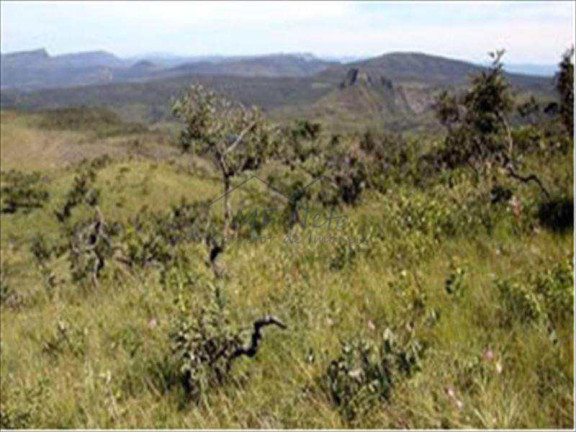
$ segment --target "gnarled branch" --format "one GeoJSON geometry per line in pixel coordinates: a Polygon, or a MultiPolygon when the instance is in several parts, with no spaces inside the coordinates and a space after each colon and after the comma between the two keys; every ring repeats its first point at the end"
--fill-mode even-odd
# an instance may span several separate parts
{"type": "Polygon", "coordinates": [[[275,325],[283,329],[287,329],[287,326],[280,320],[274,316],[268,315],[254,322],[253,327],[253,331],[251,336],[250,345],[243,347],[238,347],[232,354],[230,360],[234,359],[241,356],[254,357],[258,350],[259,344],[262,338],[261,329],[267,326],[271,325],[275,325]]]}

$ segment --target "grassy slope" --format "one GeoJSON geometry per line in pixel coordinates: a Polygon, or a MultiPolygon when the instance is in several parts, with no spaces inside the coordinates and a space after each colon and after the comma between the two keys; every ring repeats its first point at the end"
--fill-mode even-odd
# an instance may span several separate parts
{"type": "MultiPolygon", "coordinates": [[[[174,310],[174,293],[161,290],[155,271],[129,274],[105,282],[98,290],[82,290],[65,280],[52,297],[47,294],[29,252],[28,241],[35,232],[56,233],[57,224],[52,214],[74,176],[67,156],[82,147],[81,155],[98,156],[106,144],[86,132],[37,130],[33,116],[2,113],[2,168],[40,169],[47,176],[52,197],[48,206],[28,214],[2,215],[1,257],[9,269],[8,280],[23,300],[19,307],[1,306],[1,402],[21,413],[30,412],[30,427],[90,427],[163,428],[252,427],[256,428],[305,427],[330,428],[349,426],[312,383],[338,354],[340,340],[359,336],[376,337],[399,312],[401,302],[389,283],[397,281],[403,269],[421,279],[429,303],[441,311],[441,320],[427,335],[433,346],[424,360],[422,372],[396,389],[389,404],[382,404],[352,425],[366,427],[567,427],[573,425],[573,325],[568,321],[557,328],[559,344],[553,344],[542,326],[515,323],[509,328],[497,326],[500,305],[494,279],[542,271],[572,254],[572,234],[556,234],[545,231],[522,233],[515,230],[509,214],[491,236],[478,234],[443,239],[419,259],[409,259],[415,237],[399,238],[384,228],[384,237],[371,244],[371,253],[359,255],[352,265],[338,272],[329,270],[329,262],[336,250],[324,244],[288,246],[280,241],[235,244],[222,259],[228,273],[227,292],[233,320],[244,325],[269,311],[283,318],[291,328],[286,332],[267,330],[259,355],[235,365],[245,382],[211,390],[199,405],[184,403],[177,389],[167,388],[162,376],[162,357],[169,351],[167,335],[174,310]],[[66,321],[85,351],[77,355],[67,348],[54,358],[42,351],[44,344],[53,338],[59,321],[66,321]],[[490,347],[504,368],[498,375],[493,363],[485,363],[486,377],[471,376],[476,384],[466,391],[456,385],[466,362],[480,358],[490,347]],[[451,261],[457,261],[467,270],[465,295],[457,302],[443,291],[451,261]],[[459,410],[445,393],[453,385],[464,406],[459,410]]],[[[144,205],[160,211],[184,197],[193,200],[219,195],[219,184],[203,176],[191,173],[169,156],[156,159],[132,156],[120,143],[115,160],[98,175],[98,186],[102,188],[103,211],[110,220],[122,219],[138,211],[144,205]]],[[[395,193],[388,197],[368,196],[359,208],[347,210],[352,221],[368,220],[383,227],[390,227],[389,206],[395,203],[395,193]]],[[[562,188],[571,193],[571,160],[554,160],[548,168],[547,179],[560,178],[562,188]]],[[[59,277],[67,278],[66,259],[56,264],[59,277]]],[[[413,189],[410,196],[428,199],[426,194],[413,189]]],[[[206,271],[198,257],[198,272],[206,271]]],[[[198,255],[194,245],[189,253],[198,255]]]]}

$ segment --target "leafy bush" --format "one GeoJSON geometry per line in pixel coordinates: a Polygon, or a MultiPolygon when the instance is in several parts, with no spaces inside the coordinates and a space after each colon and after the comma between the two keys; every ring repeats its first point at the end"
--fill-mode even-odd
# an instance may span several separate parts
{"type": "Polygon", "coordinates": [[[221,176],[224,188],[223,205],[224,233],[228,233],[231,216],[231,212],[228,194],[231,189],[231,179],[244,172],[257,169],[273,154],[275,143],[272,137],[273,131],[260,110],[255,107],[248,108],[239,103],[234,102],[199,85],[193,85],[173,105],[173,115],[184,123],[179,139],[179,146],[184,152],[191,151],[199,156],[206,157],[213,161],[221,176]]]}
{"type": "Polygon", "coordinates": [[[2,172],[2,185],[0,190],[2,199],[2,213],[14,213],[20,209],[27,214],[34,209],[41,208],[49,199],[49,194],[42,180],[41,174],[36,172],[29,174],[13,170],[6,172],[2,172]]]}
{"type": "Polygon", "coordinates": [[[56,277],[49,267],[49,261],[53,256],[62,254],[65,251],[60,247],[53,245],[49,245],[43,235],[37,235],[32,239],[32,243],[30,248],[43,279],[44,283],[49,295],[51,295],[56,283],[56,277]]]}
{"type": "Polygon", "coordinates": [[[403,341],[389,329],[384,332],[382,339],[378,343],[368,340],[356,340],[342,344],[340,356],[330,363],[325,373],[318,379],[320,387],[324,390],[333,405],[337,407],[342,416],[349,421],[371,409],[378,402],[383,402],[388,400],[394,387],[401,381],[412,377],[420,368],[424,346],[415,338],[403,341]]]}
{"type": "Polygon", "coordinates": [[[571,259],[567,259],[555,264],[549,269],[543,272],[537,273],[531,276],[531,280],[535,287],[535,291],[541,298],[550,319],[555,322],[560,322],[563,320],[569,319],[573,316],[574,298],[574,274],[573,263],[571,259]]]}
{"type": "Polygon", "coordinates": [[[90,281],[96,286],[107,261],[110,259],[114,251],[113,236],[116,234],[117,226],[109,224],[104,220],[100,212],[86,221],[80,221],[74,224],[67,232],[70,253],[69,254],[70,268],[73,281],[80,282],[90,281]]]}
{"type": "Polygon", "coordinates": [[[213,385],[220,385],[229,378],[232,353],[241,342],[237,330],[231,326],[220,292],[216,289],[211,302],[200,310],[197,316],[193,317],[190,310],[184,306],[174,324],[170,335],[171,349],[179,369],[179,374],[186,393],[196,400],[209,388],[213,385]]]}
{"type": "Polygon", "coordinates": [[[222,385],[231,378],[231,369],[234,361],[242,356],[252,357],[256,355],[262,335],[261,330],[264,326],[275,325],[283,329],[287,328],[281,321],[272,316],[267,316],[254,322],[249,345],[244,345],[240,328],[233,326],[230,322],[224,299],[222,289],[210,286],[212,295],[207,303],[202,307],[197,315],[193,317],[189,306],[184,302],[180,303],[180,312],[173,325],[169,336],[173,357],[178,369],[178,375],[186,393],[194,400],[198,400],[210,387],[222,385]]]}
{"type": "Polygon", "coordinates": [[[530,287],[524,284],[518,282],[506,280],[500,280],[496,284],[505,313],[504,317],[507,323],[513,320],[526,323],[529,322],[535,322],[543,317],[544,312],[536,294],[532,291],[530,287]]]}
{"type": "Polygon", "coordinates": [[[570,259],[559,263],[555,263],[551,268],[543,272],[529,274],[524,280],[509,279],[496,281],[496,285],[500,294],[503,310],[504,323],[509,324],[514,320],[524,323],[542,322],[547,323],[557,323],[572,317],[574,300],[573,285],[573,267],[570,259]]]}
{"type": "Polygon", "coordinates": [[[55,211],[55,215],[60,222],[64,222],[70,218],[72,210],[80,204],[86,204],[93,207],[97,205],[99,201],[99,190],[94,187],[98,168],[101,166],[98,162],[83,164],[79,167],[71,188],[66,195],[64,204],[60,210],[55,211]]]}
{"type": "Polygon", "coordinates": [[[542,202],[539,206],[538,211],[538,218],[543,226],[553,231],[562,232],[570,229],[573,227],[574,219],[574,208],[572,199],[562,197],[542,202]]]}
{"type": "Polygon", "coordinates": [[[156,213],[148,212],[142,212],[131,219],[124,229],[120,237],[126,260],[131,267],[143,267],[154,264],[167,264],[176,257],[176,246],[182,243],[205,241],[209,237],[215,235],[214,225],[209,217],[207,203],[202,201],[191,204],[183,201],[177,205],[173,205],[169,211],[156,213]]]}

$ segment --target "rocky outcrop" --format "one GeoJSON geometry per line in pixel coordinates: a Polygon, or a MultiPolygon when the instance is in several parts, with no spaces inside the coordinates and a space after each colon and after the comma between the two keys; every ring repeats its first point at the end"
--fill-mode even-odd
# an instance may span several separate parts
{"type": "Polygon", "coordinates": [[[368,71],[356,68],[352,68],[348,70],[348,71],[344,80],[340,84],[340,88],[342,89],[353,86],[359,84],[363,84],[371,86],[380,86],[387,90],[393,90],[394,86],[391,80],[382,75],[368,71]]]}

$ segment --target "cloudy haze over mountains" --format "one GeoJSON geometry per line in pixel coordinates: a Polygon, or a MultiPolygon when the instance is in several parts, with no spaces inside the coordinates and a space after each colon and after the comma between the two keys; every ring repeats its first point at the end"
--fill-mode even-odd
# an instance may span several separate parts
{"type": "Polygon", "coordinates": [[[123,57],[132,57],[151,52],[160,52],[183,56],[230,56],[293,52],[311,52],[320,57],[340,58],[349,56],[372,57],[394,51],[416,51],[483,63],[487,51],[503,47],[508,50],[507,61],[514,63],[554,64],[563,49],[571,44],[574,28],[574,5],[570,2],[552,2],[470,2],[422,3],[417,6],[400,2],[307,2],[305,6],[297,2],[153,2],[139,4],[137,14],[130,2],[58,2],[52,3],[2,2],[2,53],[47,48],[52,55],[83,51],[109,51],[123,57]]]}

